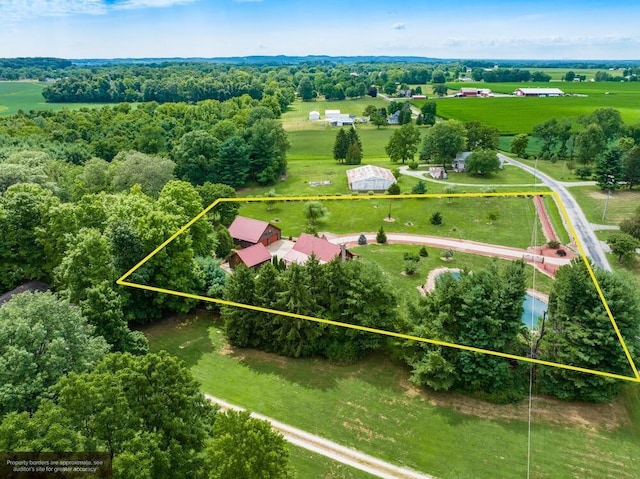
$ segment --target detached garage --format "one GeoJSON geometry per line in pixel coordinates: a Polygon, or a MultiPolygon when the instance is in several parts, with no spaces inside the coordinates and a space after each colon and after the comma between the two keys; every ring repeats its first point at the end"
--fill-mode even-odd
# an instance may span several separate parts
{"type": "Polygon", "coordinates": [[[396,180],[391,170],[371,165],[367,165],[352,169],[346,171],[349,188],[353,191],[386,191],[396,180]]]}

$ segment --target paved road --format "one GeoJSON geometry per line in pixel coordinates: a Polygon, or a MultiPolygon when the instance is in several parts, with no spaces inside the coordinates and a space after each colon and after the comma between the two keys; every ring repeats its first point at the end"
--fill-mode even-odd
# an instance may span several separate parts
{"type": "MultiPolygon", "coordinates": [[[[295,445],[325,456],[339,462],[368,473],[376,477],[387,479],[434,479],[433,476],[397,466],[360,452],[340,445],[336,443],[285,424],[260,414],[251,413],[252,417],[271,423],[272,427],[280,432],[287,441],[295,445]]],[[[205,393],[206,398],[219,406],[224,410],[233,410],[241,411],[245,409],[205,393]]]]}
{"type": "Polygon", "coordinates": [[[498,154],[503,160],[533,174],[552,190],[558,193],[564,205],[570,220],[576,232],[578,241],[582,244],[586,254],[590,257],[596,266],[608,271],[613,271],[603,249],[590,224],[587,220],[581,208],[567,189],[566,185],[531,167],[502,154],[498,154]]]}

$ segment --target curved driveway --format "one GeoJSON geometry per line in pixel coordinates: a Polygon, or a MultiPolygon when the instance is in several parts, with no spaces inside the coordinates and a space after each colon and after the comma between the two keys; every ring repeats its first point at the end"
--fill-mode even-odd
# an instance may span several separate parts
{"type": "Polygon", "coordinates": [[[556,192],[560,197],[580,242],[587,256],[591,258],[595,265],[607,271],[613,271],[603,249],[590,224],[587,220],[582,210],[564,184],[533,168],[518,161],[499,153],[498,155],[501,159],[526,171],[534,175],[552,190],[556,192]]]}

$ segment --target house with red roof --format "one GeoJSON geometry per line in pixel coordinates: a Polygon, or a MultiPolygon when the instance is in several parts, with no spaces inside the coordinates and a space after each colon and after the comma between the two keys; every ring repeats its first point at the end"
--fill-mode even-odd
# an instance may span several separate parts
{"type": "Polygon", "coordinates": [[[243,249],[241,249],[232,254],[229,259],[229,266],[234,269],[241,264],[245,264],[249,268],[257,269],[262,265],[272,260],[271,254],[264,244],[258,243],[243,249]]]}
{"type": "Polygon", "coordinates": [[[330,242],[325,238],[320,238],[304,233],[302,233],[291,250],[283,257],[284,262],[288,265],[292,263],[305,264],[313,253],[322,265],[323,264],[331,261],[341,255],[343,259],[351,259],[353,255],[341,245],[334,244],[330,242]]]}
{"type": "Polygon", "coordinates": [[[260,243],[267,246],[281,239],[281,230],[267,222],[241,216],[237,216],[228,229],[233,241],[242,248],[247,248],[253,245],[260,243]]]}

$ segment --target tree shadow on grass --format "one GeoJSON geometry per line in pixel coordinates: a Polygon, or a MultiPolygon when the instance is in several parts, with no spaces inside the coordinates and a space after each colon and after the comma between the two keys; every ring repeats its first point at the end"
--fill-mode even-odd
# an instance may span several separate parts
{"type": "Polygon", "coordinates": [[[392,358],[390,354],[385,352],[375,352],[370,354],[354,363],[342,365],[332,363],[321,357],[305,358],[291,358],[252,349],[235,348],[229,354],[245,366],[258,373],[275,375],[287,381],[306,388],[324,391],[336,388],[342,381],[356,380],[363,381],[380,389],[388,389],[398,393],[403,391],[402,383],[399,379],[400,375],[406,376],[406,367],[398,360],[392,358]]]}
{"type": "Polygon", "coordinates": [[[165,350],[183,361],[188,368],[196,365],[202,356],[213,352],[218,348],[210,336],[210,329],[219,318],[219,314],[201,310],[184,315],[170,316],[154,323],[142,326],[138,329],[143,332],[149,341],[150,351],[154,352],[165,350]]]}

